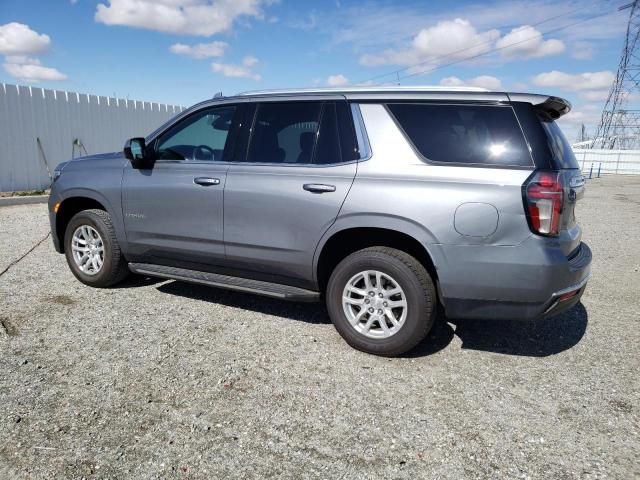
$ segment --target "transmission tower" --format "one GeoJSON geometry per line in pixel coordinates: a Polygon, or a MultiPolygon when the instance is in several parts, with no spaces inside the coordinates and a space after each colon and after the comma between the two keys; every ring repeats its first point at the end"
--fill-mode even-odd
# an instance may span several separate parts
{"type": "Polygon", "coordinates": [[[640,35],[640,8],[636,0],[619,8],[620,10],[630,8],[630,13],[626,33],[626,38],[615,80],[605,104],[599,125],[596,131],[591,148],[609,149],[635,149],[640,148],[640,109],[636,109],[640,95],[640,46],[638,42],[640,35]]]}

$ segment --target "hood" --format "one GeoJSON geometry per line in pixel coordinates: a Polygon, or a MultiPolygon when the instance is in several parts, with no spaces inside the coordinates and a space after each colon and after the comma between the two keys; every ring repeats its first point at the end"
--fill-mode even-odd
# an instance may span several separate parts
{"type": "Polygon", "coordinates": [[[124,154],[121,150],[117,152],[114,152],[97,154],[79,157],[78,157],[70,161],[101,161],[113,159],[118,160],[124,159],[124,154]]]}

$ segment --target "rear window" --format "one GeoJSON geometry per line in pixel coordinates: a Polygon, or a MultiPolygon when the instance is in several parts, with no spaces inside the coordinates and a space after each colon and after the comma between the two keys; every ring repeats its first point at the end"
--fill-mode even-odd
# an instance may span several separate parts
{"type": "Polygon", "coordinates": [[[539,116],[542,125],[547,137],[547,141],[553,157],[556,168],[567,169],[575,169],[580,168],[570,144],[569,143],[558,125],[555,121],[539,116]]]}
{"type": "Polygon", "coordinates": [[[482,165],[531,166],[532,160],[521,130],[512,107],[506,106],[457,105],[430,104],[389,104],[388,107],[417,150],[428,160],[435,162],[482,165]]]}

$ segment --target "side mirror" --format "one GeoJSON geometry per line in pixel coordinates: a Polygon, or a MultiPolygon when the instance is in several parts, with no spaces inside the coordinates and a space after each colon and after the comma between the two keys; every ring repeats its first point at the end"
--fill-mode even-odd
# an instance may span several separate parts
{"type": "Polygon", "coordinates": [[[133,168],[140,169],[150,168],[153,164],[153,160],[147,151],[145,140],[146,139],[139,137],[128,139],[124,147],[124,155],[132,164],[133,168]]]}

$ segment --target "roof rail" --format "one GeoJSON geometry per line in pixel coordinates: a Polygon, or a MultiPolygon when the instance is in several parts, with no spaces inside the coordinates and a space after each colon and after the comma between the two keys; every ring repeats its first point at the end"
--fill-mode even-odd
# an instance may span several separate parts
{"type": "Polygon", "coordinates": [[[252,96],[267,95],[290,94],[295,94],[344,93],[373,93],[380,92],[384,93],[399,92],[490,92],[485,88],[474,87],[444,86],[428,86],[420,85],[418,86],[367,86],[333,87],[301,88],[274,89],[247,91],[239,93],[238,96],[252,96]]]}

